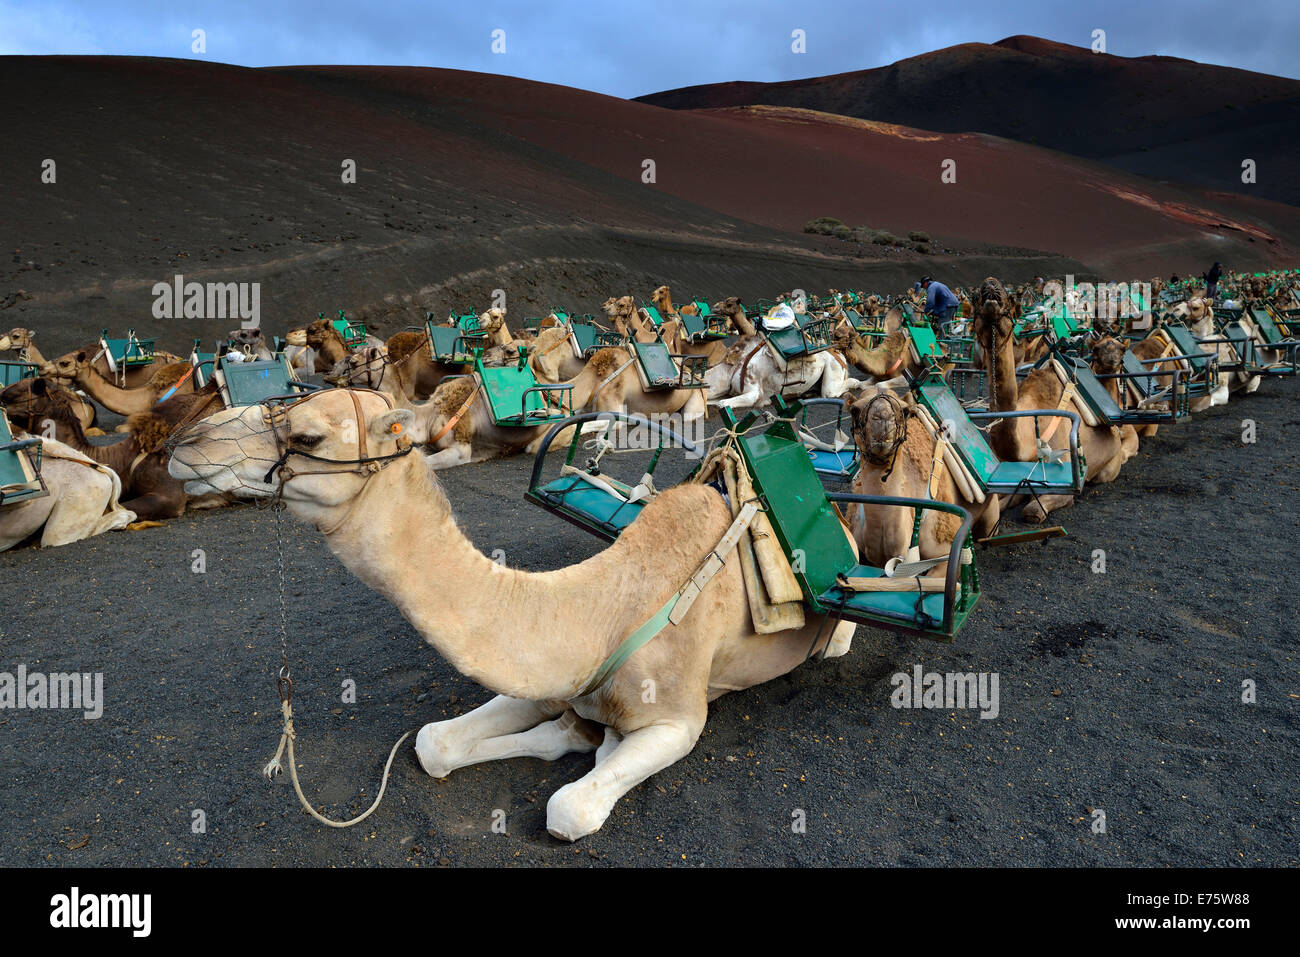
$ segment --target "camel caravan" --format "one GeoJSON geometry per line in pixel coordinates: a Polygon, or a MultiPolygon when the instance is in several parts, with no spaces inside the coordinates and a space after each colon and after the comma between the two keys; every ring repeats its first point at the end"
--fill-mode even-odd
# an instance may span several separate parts
{"type": "MultiPolygon", "coordinates": [[[[669,287],[609,298],[589,315],[558,307],[514,325],[502,306],[435,317],[381,339],[341,312],[269,340],[239,329],[208,354],[194,341],[185,360],[129,333],[46,359],[30,329],[1,334],[0,550],[26,542],[52,547],[118,529],[142,530],[193,510],[268,500],[319,530],[342,563],[395,606],[452,665],[497,696],[467,715],[421,727],[414,742],[419,765],[436,779],[482,761],[595,752],[593,770],[550,796],[547,830],[569,842],[598,831],[623,795],[694,748],[714,697],[769,681],[810,660],[847,654],[857,625],[948,642],[976,610],[980,593],[978,561],[983,550],[1065,533],[1048,519],[1095,485],[1113,484],[1145,438],[1299,369],[1300,274],[1224,275],[1216,286],[1184,281],[1110,285],[984,282],[950,291],[949,307],[927,310],[929,280],[895,296],[832,289],[817,297],[799,290],[748,303],[735,296],[675,304],[669,287]],[[590,560],[542,574],[507,568],[483,555],[460,529],[437,471],[523,453],[535,460],[524,498],[608,544],[590,560]],[[655,480],[662,453],[671,448],[692,467],[681,481],[655,480]],[[430,590],[426,581],[444,567],[459,587],[430,590]]],[[[282,698],[292,770],[291,701],[282,698]]]]}

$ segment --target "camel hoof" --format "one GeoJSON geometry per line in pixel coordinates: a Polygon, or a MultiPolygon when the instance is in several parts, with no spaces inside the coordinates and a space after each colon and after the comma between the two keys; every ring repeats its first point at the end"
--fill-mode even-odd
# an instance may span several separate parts
{"type": "Polygon", "coordinates": [[[570,842],[574,842],[599,830],[608,816],[609,811],[602,812],[599,807],[594,807],[594,785],[580,780],[562,787],[552,795],[547,804],[547,831],[555,838],[570,842]]]}
{"type": "Polygon", "coordinates": [[[1037,525],[1042,523],[1046,520],[1047,514],[1035,503],[1029,503],[1022,510],[1021,518],[1024,523],[1037,525]]]}
{"type": "Polygon", "coordinates": [[[851,642],[856,630],[856,626],[854,622],[843,621],[835,629],[823,653],[823,658],[835,658],[847,654],[851,646],[851,642]]]}
{"type": "Polygon", "coordinates": [[[438,734],[437,723],[426,724],[418,733],[415,744],[416,754],[423,770],[432,777],[439,779],[445,778],[453,771],[446,739],[438,734]]]}

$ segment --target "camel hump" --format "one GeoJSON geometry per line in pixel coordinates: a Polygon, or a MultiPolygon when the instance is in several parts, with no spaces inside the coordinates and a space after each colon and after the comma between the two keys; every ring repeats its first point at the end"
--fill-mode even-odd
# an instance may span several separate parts
{"type": "Polygon", "coordinates": [[[425,333],[410,331],[403,331],[393,335],[387,342],[388,353],[393,362],[398,362],[405,359],[416,352],[426,340],[425,333]]]}
{"type": "Polygon", "coordinates": [[[162,448],[171,432],[171,426],[165,418],[153,412],[141,412],[130,415],[127,419],[127,427],[132,438],[142,451],[152,453],[162,448]]]}
{"type": "Polygon", "coordinates": [[[181,377],[192,367],[188,361],[177,361],[162,366],[153,373],[149,382],[149,387],[152,391],[161,392],[174,386],[181,377]]]}
{"type": "Polygon", "coordinates": [[[589,366],[594,374],[602,379],[614,373],[627,360],[627,353],[613,348],[603,348],[596,352],[589,361],[589,366]]]}

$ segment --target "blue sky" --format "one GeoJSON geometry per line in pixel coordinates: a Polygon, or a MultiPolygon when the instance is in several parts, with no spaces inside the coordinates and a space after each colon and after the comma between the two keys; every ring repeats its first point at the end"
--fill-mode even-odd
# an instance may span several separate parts
{"type": "Polygon", "coordinates": [[[1231,4],[1201,0],[1105,0],[1093,3],[1011,0],[998,3],[961,2],[897,3],[755,0],[668,0],[560,2],[321,0],[225,0],[219,3],[137,0],[0,0],[0,54],[105,54],[191,57],[251,66],[298,64],[398,64],[446,67],[526,77],[621,96],[632,96],[686,85],[740,79],[770,81],[864,69],[961,42],[991,42],[1021,32],[1088,47],[1094,29],[1106,30],[1107,52],[1124,56],[1162,54],[1300,78],[1300,4],[1293,0],[1248,0],[1231,4]],[[807,53],[790,52],[794,29],[805,30],[807,53]],[[194,29],[206,31],[206,54],[191,52],[194,29]],[[492,53],[492,32],[505,30],[505,54],[492,53]]]}

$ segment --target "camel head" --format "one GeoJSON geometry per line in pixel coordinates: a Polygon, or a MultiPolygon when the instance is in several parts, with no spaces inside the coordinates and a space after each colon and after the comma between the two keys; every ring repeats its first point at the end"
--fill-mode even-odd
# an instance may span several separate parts
{"type": "Polygon", "coordinates": [[[990,277],[982,282],[972,301],[975,310],[974,335],[977,344],[985,354],[993,348],[993,338],[995,333],[998,342],[1002,342],[1012,335],[1014,327],[1014,320],[1008,307],[1008,298],[1002,285],[997,279],[990,277]]]}
{"type": "MultiPolygon", "coordinates": [[[[25,423],[28,430],[38,418],[48,415],[49,405],[49,393],[56,390],[48,384],[44,378],[23,379],[0,391],[0,403],[14,423],[25,423]]],[[[59,388],[59,392],[68,392],[59,388]]]]}
{"type": "Polygon", "coordinates": [[[652,303],[663,313],[674,312],[672,304],[670,289],[669,285],[661,285],[652,292],[652,303]]]}
{"type": "Polygon", "coordinates": [[[711,311],[718,314],[724,314],[728,316],[732,316],[737,312],[743,313],[743,306],[740,299],[735,296],[730,296],[723,300],[712,304],[711,311]]]}
{"type": "Polygon", "coordinates": [[[71,352],[45,363],[39,371],[40,377],[58,380],[62,382],[75,381],[91,367],[93,360],[92,356],[85,350],[80,350],[75,352],[71,352]]]}
{"type": "Polygon", "coordinates": [[[346,347],[343,342],[342,336],[328,319],[319,318],[307,326],[303,331],[303,340],[301,344],[318,351],[322,349],[327,341],[338,340],[338,344],[346,351],[346,347]]]}
{"type": "Polygon", "coordinates": [[[369,346],[347,354],[335,363],[328,373],[323,376],[326,382],[343,387],[374,388],[380,382],[385,370],[387,351],[385,347],[369,346]]]}
{"type": "Polygon", "coordinates": [[[500,331],[505,328],[505,322],[506,310],[502,308],[492,307],[479,316],[480,329],[486,332],[490,339],[495,339],[500,331]]]}
{"type": "Polygon", "coordinates": [[[1123,372],[1123,359],[1126,347],[1122,342],[1106,334],[1092,345],[1092,369],[1099,374],[1117,374],[1123,372]]]}
{"type": "Polygon", "coordinates": [[[909,393],[902,397],[887,388],[879,387],[868,387],[849,403],[854,439],[860,452],[868,463],[891,470],[898,450],[906,438],[909,418],[915,415],[914,401],[909,393]]]}
{"type": "Polygon", "coordinates": [[[305,347],[308,345],[307,338],[307,329],[304,327],[288,330],[285,337],[285,344],[289,346],[300,347],[305,347]]]}
{"type": "Polygon", "coordinates": [[[262,344],[261,328],[242,328],[234,330],[227,333],[229,341],[241,347],[246,346],[255,349],[262,344]]]}
{"type": "Polygon", "coordinates": [[[409,410],[393,409],[385,395],[367,390],[332,389],[317,392],[289,406],[261,405],[228,408],[193,424],[176,436],[167,471],[175,478],[183,481],[189,494],[230,493],[241,497],[270,498],[279,495],[294,514],[319,525],[331,524],[336,511],[344,514],[371,476],[396,458],[355,465],[350,460],[390,457],[411,446],[405,433],[415,417],[409,410]]]}
{"type": "Polygon", "coordinates": [[[15,327],[6,334],[0,334],[0,351],[13,350],[20,350],[32,347],[35,336],[34,332],[23,327],[15,327]]]}

